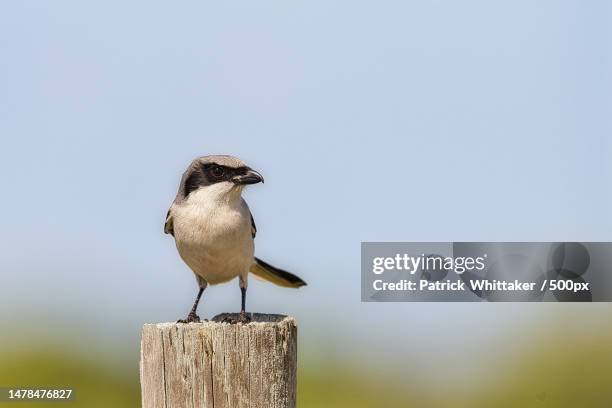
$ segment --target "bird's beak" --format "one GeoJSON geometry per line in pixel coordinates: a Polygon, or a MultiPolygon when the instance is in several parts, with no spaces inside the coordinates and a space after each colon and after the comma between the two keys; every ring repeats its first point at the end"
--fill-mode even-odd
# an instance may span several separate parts
{"type": "Polygon", "coordinates": [[[251,169],[248,169],[245,174],[239,175],[232,178],[232,181],[236,184],[240,185],[244,185],[255,184],[260,182],[264,183],[264,180],[260,173],[251,169]]]}

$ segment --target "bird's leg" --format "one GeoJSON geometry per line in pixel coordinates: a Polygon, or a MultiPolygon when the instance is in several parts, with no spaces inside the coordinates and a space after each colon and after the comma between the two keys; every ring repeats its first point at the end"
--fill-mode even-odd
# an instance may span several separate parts
{"type": "Polygon", "coordinates": [[[251,316],[245,312],[246,299],[247,285],[246,279],[241,276],[239,278],[239,282],[241,293],[241,309],[239,314],[236,318],[235,314],[227,316],[223,319],[223,323],[224,322],[232,324],[241,323],[249,323],[251,320],[251,316]]]}
{"type": "Polygon", "coordinates": [[[186,319],[182,319],[177,321],[179,323],[189,323],[196,322],[196,323],[200,322],[200,318],[199,317],[196,313],[199,301],[205,288],[205,286],[200,286],[199,291],[196,298],[192,308],[186,319]]]}
{"type": "Polygon", "coordinates": [[[241,290],[241,309],[240,313],[243,314],[245,313],[246,295],[246,288],[240,288],[241,290]]]}
{"type": "Polygon", "coordinates": [[[239,281],[241,293],[241,308],[238,320],[238,322],[245,323],[247,323],[251,321],[251,317],[246,313],[245,308],[246,303],[247,283],[246,278],[241,277],[240,275],[239,281]]]}

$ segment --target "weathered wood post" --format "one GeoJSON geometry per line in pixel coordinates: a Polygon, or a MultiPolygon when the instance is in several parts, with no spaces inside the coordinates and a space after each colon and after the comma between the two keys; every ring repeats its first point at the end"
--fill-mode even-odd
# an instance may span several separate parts
{"type": "Polygon", "coordinates": [[[248,324],[230,324],[221,322],[227,315],[219,315],[211,321],[196,324],[164,323],[144,325],[142,334],[140,372],[143,408],[213,408],[245,407],[262,408],[294,408],[296,404],[297,334],[297,327],[294,318],[280,315],[253,314],[252,322],[248,324]]]}

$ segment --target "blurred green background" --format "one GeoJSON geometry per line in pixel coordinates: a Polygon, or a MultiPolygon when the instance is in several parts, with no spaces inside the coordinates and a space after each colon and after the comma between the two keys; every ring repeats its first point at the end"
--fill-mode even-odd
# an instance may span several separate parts
{"type": "MultiPolygon", "coordinates": [[[[331,350],[329,356],[299,352],[298,403],[303,407],[471,407],[609,407],[612,381],[612,330],[609,326],[609,313],[605,307],[585,324],[579,313],[569,311],[565,318],[552,317],[550,322],[525,334],[497,340],[499,345],[475,354],[471,375],[457,375],[455,364],[467,364],[460,344],[450,345],[456,358],[450,358],[435,369],[436,375],[432,378],[425,378],[409,352],[398,353],[393,363],[377,361],[376,350],[365,348],[351,355],[351,359],[341,358],[331,350]]],[[[99,343],[94,340],[82,341],[89,336],[76,332],[65,338],[48,339],[43,332],[18,341],[9,341],[4,332],[0,371],[0,383],[8,386],[37,385],[75,388],[74,401],[44,403],[16,402],[3,404],[25,407],[58,406],[99,407],[134,407],[140,405],[140,392],[138,378],[138,343],[133,341],[119,346],[99,343]]]]}

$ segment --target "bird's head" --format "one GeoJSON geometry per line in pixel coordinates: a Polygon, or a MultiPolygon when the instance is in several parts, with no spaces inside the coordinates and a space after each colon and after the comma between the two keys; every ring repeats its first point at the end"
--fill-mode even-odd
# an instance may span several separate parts
{"type": "Polygon", "coordinates": [[[211,155],[197,158],[192,162],[183,175],[178,193],[178,197],[184,200],[188,199],[192,194],[196,193],[205,195],[210,198],[226,199],[230,199],[234,197],[239,197],[242,190],[246,185],[259,183],[264,181],[261,174],[247,166],[245,162],[235,157],[226,155],[211,155]]]}

